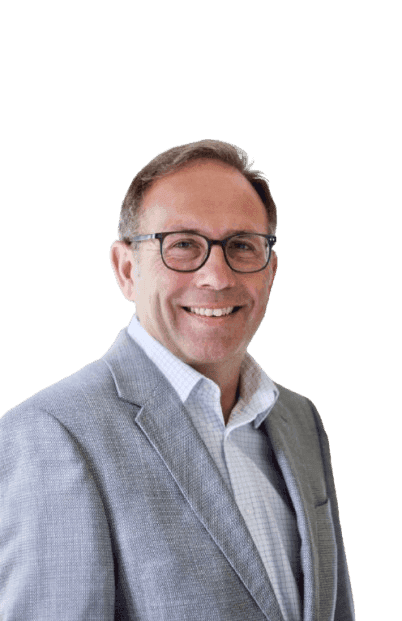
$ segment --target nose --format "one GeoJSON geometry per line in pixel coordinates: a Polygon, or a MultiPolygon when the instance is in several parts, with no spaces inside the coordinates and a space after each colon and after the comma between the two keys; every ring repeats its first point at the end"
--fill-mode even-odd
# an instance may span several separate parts
{"type": "Polygon", "coordinates": [[[212,246],[210,254],[205,264],[196,272],[197,284],[200,287],[208,287],[217,290],[233,287],[236,281],[236,275],[226,262],[223,249],[221,246],[216,245],[212,246]]]}

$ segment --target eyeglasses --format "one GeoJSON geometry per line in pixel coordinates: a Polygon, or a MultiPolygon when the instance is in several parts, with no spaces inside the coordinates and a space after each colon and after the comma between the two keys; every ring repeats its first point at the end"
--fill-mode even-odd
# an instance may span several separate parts
{"type": "Polygon", "coordinates": [[[138,242],[154,239],[159,239],[161,256],[166,267],[172,270],[180,272],[194,272],[201,268],[208,260],[213,245],[221,245],[226,262],[233,271],[243,273],[251,273],[258,272],[266,268],[269,262],[272,248],[276,241],[276,236],[253,233],[241,233],[230,236],[222,240],[213,240],[192,231],[176,231],[134,236],[129,243],[138,242]]]}

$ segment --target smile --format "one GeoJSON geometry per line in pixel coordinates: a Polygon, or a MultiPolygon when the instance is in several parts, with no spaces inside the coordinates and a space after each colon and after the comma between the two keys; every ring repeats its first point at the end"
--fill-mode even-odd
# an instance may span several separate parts
{"type": "Polygon", "coordinates": [[[187,312],[198,315],[210,317],[217,317],[226,316],[236,312],[242,307],[239,306],[231,306],[233,307],[219,308],[197,307],[183,307],[187,312]]]}

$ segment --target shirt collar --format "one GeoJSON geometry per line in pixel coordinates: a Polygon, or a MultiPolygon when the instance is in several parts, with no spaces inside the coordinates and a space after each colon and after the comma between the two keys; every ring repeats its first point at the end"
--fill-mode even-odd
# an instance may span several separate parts
{"type": "Polygon", "coordinates": [[[154,338],[144,329],[136,315],[134,315],[128,327],[128,333],[137,343],[144,350],[146,354],[163,374],[176,391],[181,399],[182,403],[186,401],[193,389],[200,380],[205,379],[204,376],[182,361],[158,341],[154,338]]]}
{"type": "MultiPolygon", "coordinates": [[[[259,427],[274,405],[279,395],[279,391],[277,387],[250,354],[246,353],[241,366],[240,393],[238,402],[232,412],[231,419],[231,425],[243,424],[245,417],[249,422],[254,421],[254,427],[259,427]]],[[[162,373],[176,391],[184,404],[194,389],[200,382],[211,381],[177,357],[148,333],[140,323],[138,317],[134,315],[128,327],[128,333],[137,343],[162,373]]]]}
{"type": "Polygon", "coordinates": [[[240,380],[240,392],[239,399],[231,414],[232,424],[236,424],[237,418],[246,418],[254,423],[254,427],[258,428],[274,406],[279,396],[279,389],[249,353],[246,353],[241,367],[240,380]]]}

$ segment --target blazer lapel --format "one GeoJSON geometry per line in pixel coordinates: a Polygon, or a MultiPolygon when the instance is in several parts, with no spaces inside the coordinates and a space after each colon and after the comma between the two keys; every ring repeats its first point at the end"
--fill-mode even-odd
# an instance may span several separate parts
{"type": "Polygon", "coordinates": [[[242,516],[232,496],[178,396],[162,374],[124,330],[120,334],[112,349],[103,357],[113,374],[120,397],[140,407],[135,421],[164,462],[188,503],[268,619],[275,621],[284,621],[276,598],[262,561],[242,516]]]}
{"type": "Polygon", "coordinates": [[[321,456],[317,435],[295,430],[294,413],[289,411],[279,398],[264,424],[271,441],[272,447],[281,470],[296,512],[298,529],[301,539],[301,562],[304,578],[303,621],[329,621],[333,619],[333,610],[335,601],[336,575],[336,563],[319,562],[321,555],[328,553],[329,559],[336,549],[335,539],[328,498],[323,498],[322,483],[325,479],[322,470],[321,456]],[[319,456],[313,466],[309,458],[313,454],[319,456]],[[318,488],[321,495],[316,496],[318,488]]]}

